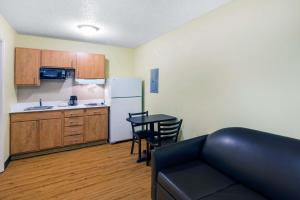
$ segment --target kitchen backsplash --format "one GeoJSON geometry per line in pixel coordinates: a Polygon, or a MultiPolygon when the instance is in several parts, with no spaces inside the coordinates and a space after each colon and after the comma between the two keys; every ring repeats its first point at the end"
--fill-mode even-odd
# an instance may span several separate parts
{"type": "Polygon", "coordinates": [[[98,99],[104,99],[104,86],[98,85],[77,85],[72,78],[70,78],[63,81],[61,80],[41,80],[41,85],[38,87],[17,87],[17,94],[18,102],[36,102],[41,98],[45,101],[67,101],[71,95],[76,95],[79,100],[98,99]]]}

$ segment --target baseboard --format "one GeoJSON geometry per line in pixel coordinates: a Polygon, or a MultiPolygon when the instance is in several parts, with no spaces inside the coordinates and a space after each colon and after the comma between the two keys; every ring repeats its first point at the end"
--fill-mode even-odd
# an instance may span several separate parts
{"type": "Polygon", "coordinates": [[[10,155],[4,163],[4,170],[7,168],[11,160],[11,156],[10,155]]]}
{"type": "Polygon", "coordinates": [[[123,140],[115,142],[108,142],[111,144],[117,144],[127,142],[132,141],[132,139],[125,139],[127,140],[123,140]]]}

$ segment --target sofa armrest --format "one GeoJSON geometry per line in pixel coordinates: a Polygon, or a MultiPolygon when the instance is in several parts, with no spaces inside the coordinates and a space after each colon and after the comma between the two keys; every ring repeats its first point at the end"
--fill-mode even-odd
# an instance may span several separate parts
{"type": "Polygon", "coordinates": [[[203,135],[205,136],[202,136],[187,140],[179,142],[178,143],[159,148],[153,151],[152,154],[151,158],[152,162],[152,172],[151,195],[153,200],[156,200],[156,191],[157,177],[160,170],[166,169],[172,166],[175,166],[182,163],[192,160],[199,159],[203,145],[206,139],[207,135],[203,135]]]}

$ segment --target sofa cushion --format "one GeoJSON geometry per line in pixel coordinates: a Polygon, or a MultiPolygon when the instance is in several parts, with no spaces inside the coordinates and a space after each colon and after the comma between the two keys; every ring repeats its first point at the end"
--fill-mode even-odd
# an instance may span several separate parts
{"type": "Polygon", "coordinates": [[[217,192],[213,194],[199,199],[200,200],[267,200],[266,198],[255,192],[247,188],[242,185],[238,184],[234,185],[233,185],[223,190],[217,192]]]}
{"type": "Polygon", "coordinates": [[[204,145],[202,153],[202,158],[212,166],[226,174],[241,183],[251,188],[269,198],[275,200],[296,199],[300,199],[300,140],[285,137],[245,128],[225,128],[227,129],[222,129],[208,136],[204,145]]]}
{"type": "Polygon", "coordinates": [[[157,198],[163,200],[174,200],[174,198],[170,195],[168,191],[167,191],[158,184],[157,187],[157,198]]]}
{"type": "Polygon", "coordinates": [[[235,182],[221,173],[200,160],[196,160],[184,164],[178,165],[174,167],[161,171],[158,175],[158,181],[159,185],[169,192],[175,199],[190,200],[199,199],[208,195],[224,189],[236,183],[235,182]]]}

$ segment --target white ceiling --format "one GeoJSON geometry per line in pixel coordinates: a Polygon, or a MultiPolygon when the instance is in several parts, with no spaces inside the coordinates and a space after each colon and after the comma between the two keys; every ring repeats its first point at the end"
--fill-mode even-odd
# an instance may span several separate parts
{"type": "Polygon", "coordinates": [[[134,48],[162,34],[173,30],[177,27],[214,9],[230,1],[231,0],[0,0],[0,13],[12,26],[19,33],[26,34],[53,37],[58,38],[92,42],[115,45],[134,48]],[[99,26],[101,30],[92,36],[84,36],[76,27],[80,24],[91,24],[99,26]]]}

